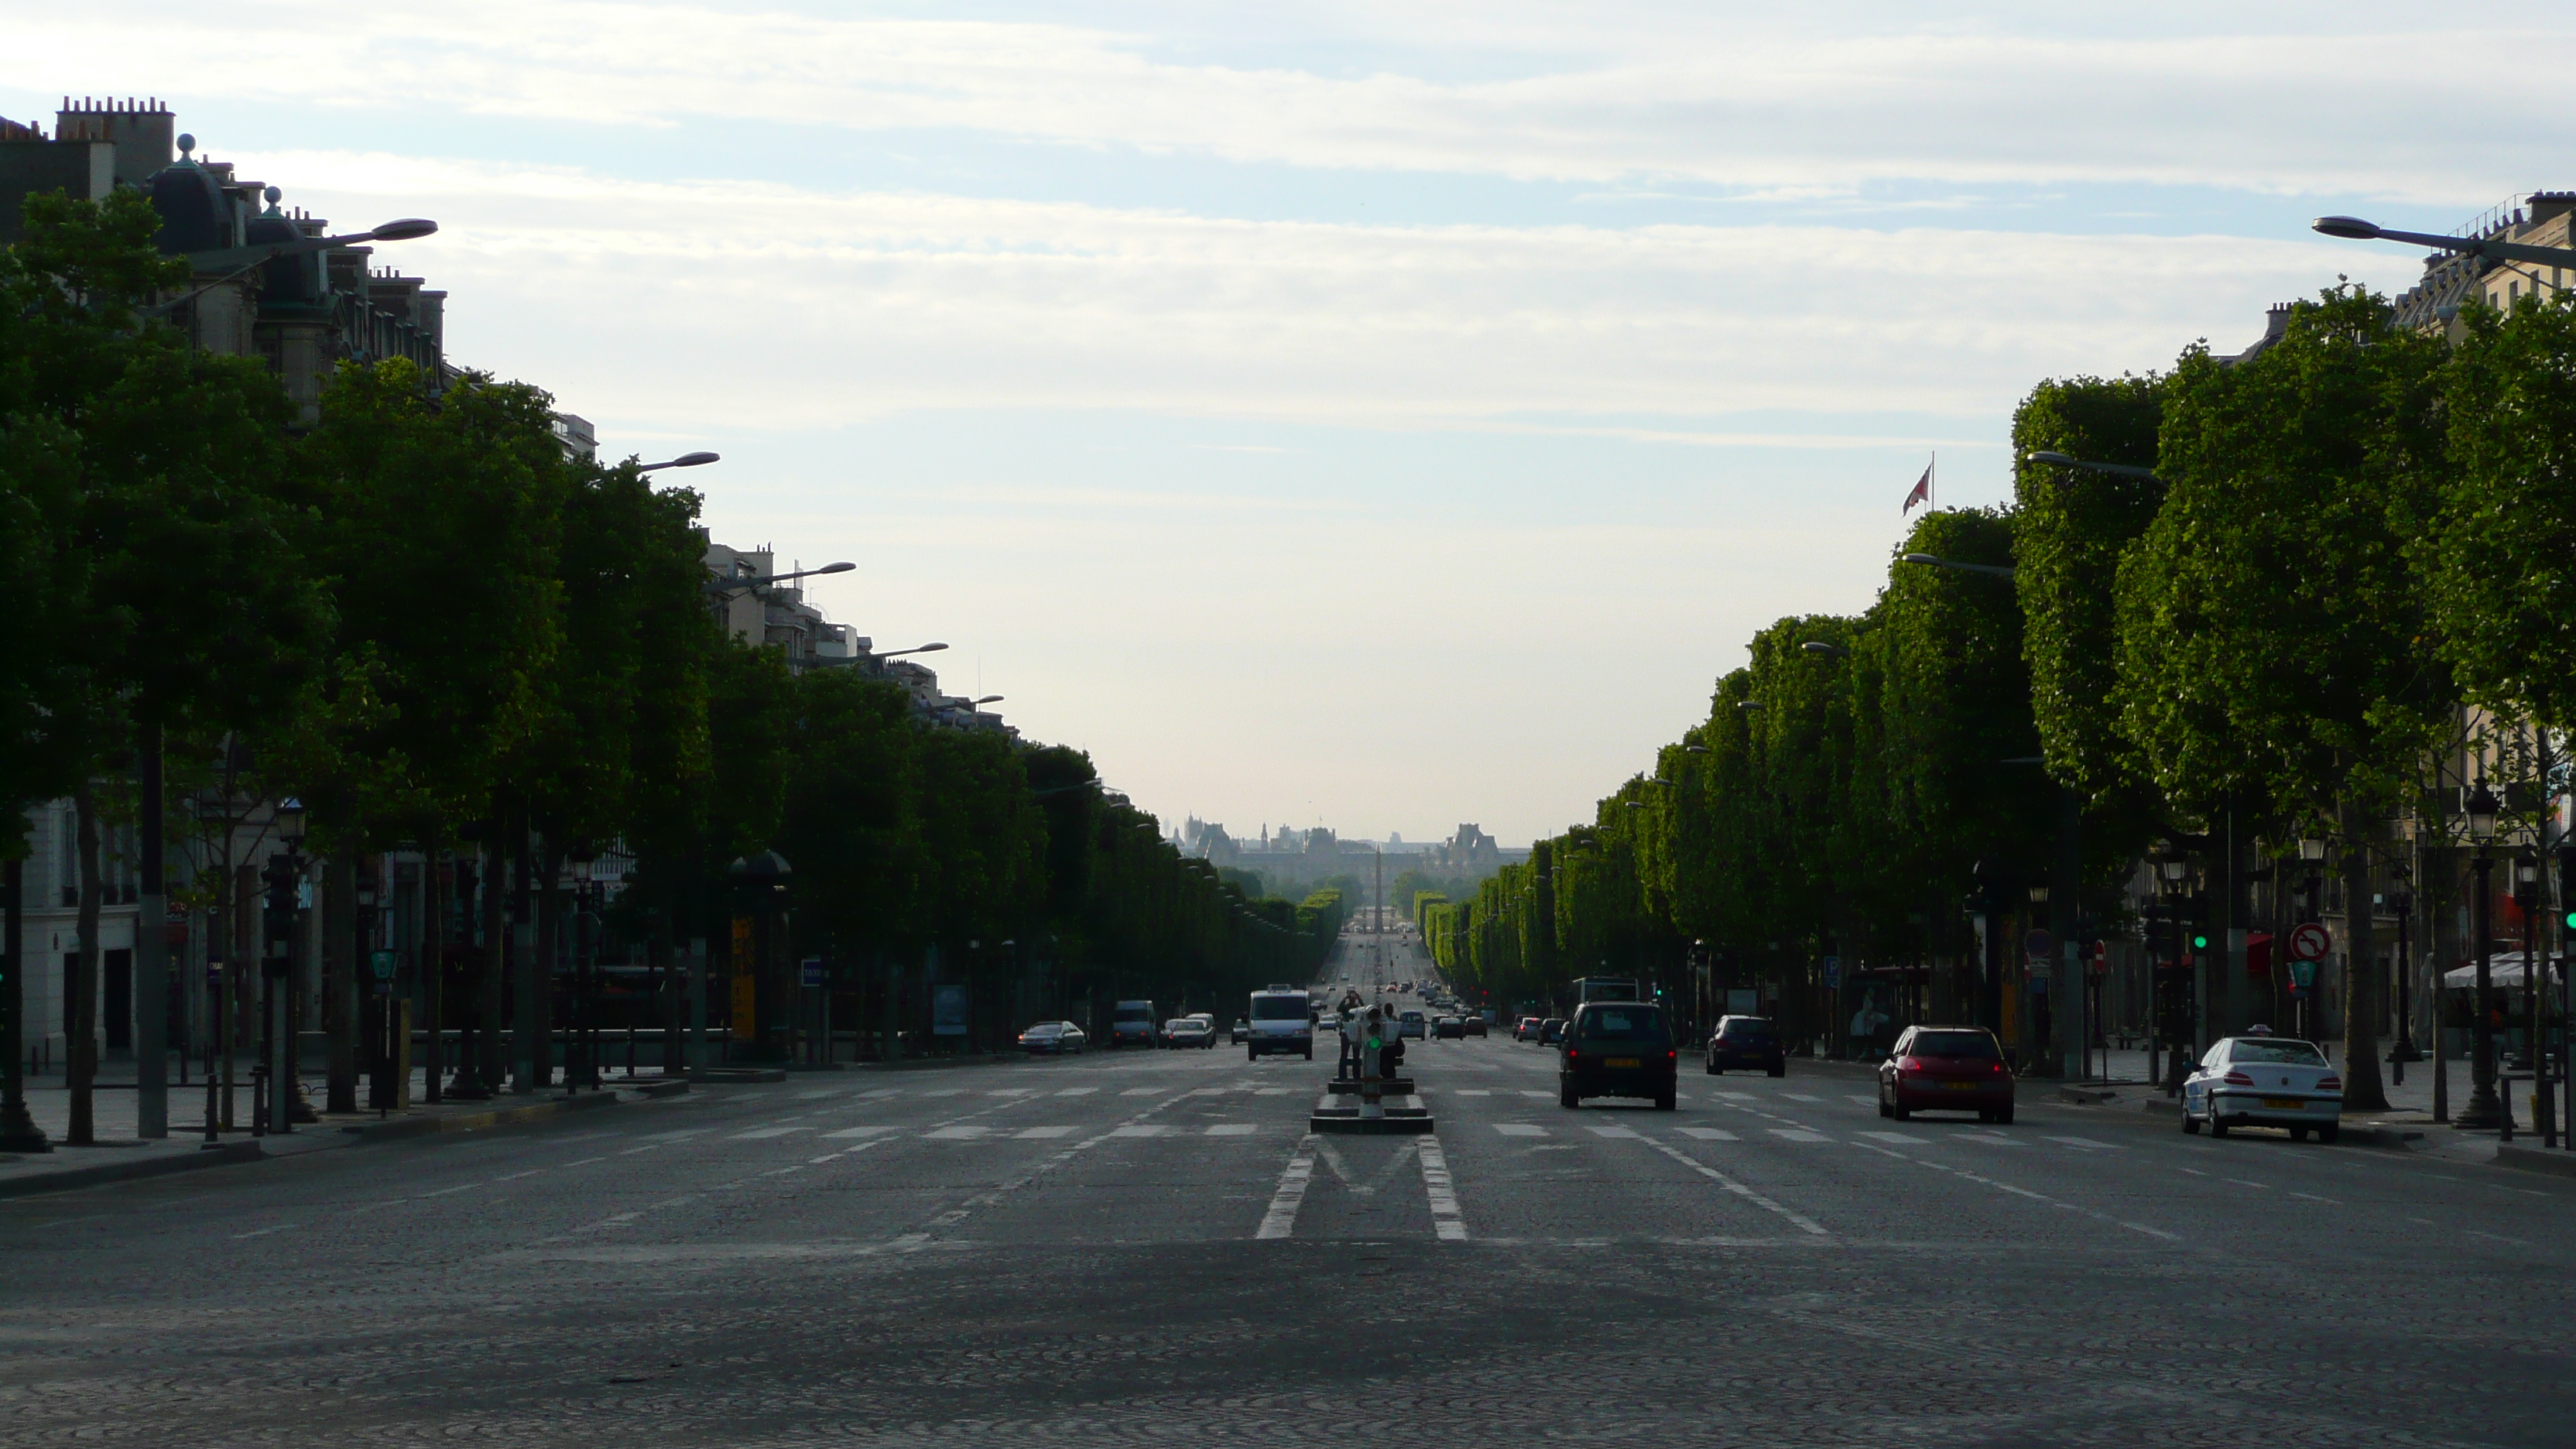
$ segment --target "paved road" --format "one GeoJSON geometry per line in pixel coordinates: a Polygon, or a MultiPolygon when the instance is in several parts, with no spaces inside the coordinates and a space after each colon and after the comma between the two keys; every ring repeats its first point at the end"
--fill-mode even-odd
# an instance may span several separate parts
{"type": "Polygon", "coordinates": [[[1134,1052],[982,1068],[809,1076],[450,1141],[395,1144],[0,1205],[0,1443],[350,1444],[434,1438],[503,1444],[1522,1443],[1620,1439],[1711,1445],[2568,1444],[2571,1192],[2548,1181],[2249,1133],[2218,1143],[2146,1121],[2027,1104],[2015,1127],[1879,1119],[1848,1069],[1797,1063],[1788,1078],[1684,1076],[1682,1110],[1554,1105],[1547,1058],[1499,1038],[1414,1046],[1411,1063],[1441,1126],[1431,1139],[1308,1137],[1303,1127],[1329,1063],[1212,1052],[1134,1052]]]}

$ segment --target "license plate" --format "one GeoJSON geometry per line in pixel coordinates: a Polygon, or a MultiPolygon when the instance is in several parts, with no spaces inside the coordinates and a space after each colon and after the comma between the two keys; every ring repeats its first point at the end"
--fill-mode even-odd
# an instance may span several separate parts
{"type": "Polygon", "coordinates": [[[1633,1069],[1639,1067],[1641,1059],[1631,1058],[1607,1058],[1603,1064],[1608,1068],[1624,1068],[1633,1069]]]}
{"type": "Polygon", "coordinates": [[[2310,1104],[2304,1099],[2269,1097],[2262,1099],[2262,1107],[2273,1110],[2303,1110],[2310,1104]]]}
{"type": "Polygon", "coordinates": [[[1984,1084],[1972,1081],[1955,1081],[1942,1084],[1948,1090],[1977,1090],[1984,1084]]]}

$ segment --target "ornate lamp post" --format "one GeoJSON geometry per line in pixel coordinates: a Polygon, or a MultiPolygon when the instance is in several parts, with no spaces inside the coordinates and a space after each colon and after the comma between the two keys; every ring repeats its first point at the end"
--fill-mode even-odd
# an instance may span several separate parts
{"type": "Polygon", "coordinates": [[[2551,1105],[2548,1058],[2543,1010],[2544,998],[2538,986],[2543,972],[2537,955],[2540,872],[2538,859],[2527,853],[2514,858],[2515,903],[2522,918],[2525,1038],[2522,1056],[2531,1071],[2534,1093],[2533,1128],[2542,1134],[2545,1146],[2556,1147],[2556,1129],[2551,1105]]]}
{"type": "MultiPolygon", "coordinates": [[[[2397,945],[2395,959],[2396,1036],[2387,1058],[2392,1067],[2392,1083],[2403,1085],[2405,1064],[2423,1059],[2411,1036],[2411,981],[2412,975],[2410,929],[2413,898],[2409,890],[2401,888],[2389,894],[2386,901],[2397,921],[2397,945]]],[[[2399,880],[2405,880],[2404,866],[2397,868],[2399,880]]]]}
{"type": "Polygon", "coordinates": [[[2178,1005],[2185,996],[2181,985],[2187,978],[2184,964],[2188,927],[2183,917],[2188,888],[2188,863],[2178,852],[2162,847],[2156,861],[2161,891],[2165,897],[2170,934],[2171,966],[2161,982],[2154,983],[2152,993],[2167,1049],[2163,1083],[2168,1096],[2179,1096],[2181,1084],[2190,1071],[2189,1044],[2194,1034],[2180,1029],[2175,1019],[2186,1014],[2178,1005]]]}
{"type": "Polygon", "coordinates": [[[2455,1125],[2465,1129],[2481,1130],[2499,1127],[2505,1119],[2496,1084],[2495,1044],[2488,1022],[2492,984],[2490,954],[2491,843],[2497,822],[2498,803],[2484,782],[2479,782],[2466,802],[2470,836],[2476,847],[2473,863],[2476,880],[2474,923],[2475,981],[2472,1008],[2472,1092],[2455,1125]]]}
{"type": "Polygon", "coordinates": [[[586,1086],[595,1089],[599,1086],[597,1046],[592,1029],[596,1009],[591,915],[595,851],[586,839],[572,845],[565,856],[574,882],[573,987],[567,1046],[566,1081],[567,1097],[586,1086]]]}

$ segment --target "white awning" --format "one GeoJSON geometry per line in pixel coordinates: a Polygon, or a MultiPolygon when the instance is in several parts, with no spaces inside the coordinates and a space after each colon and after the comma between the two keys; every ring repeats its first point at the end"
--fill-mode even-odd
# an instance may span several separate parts
{"type": "MultiPolygon", "coordinates": [[[[2524,957],[2522,952],[2495,952],[2489,958],[2490,983],[2494,986],[2523,986],[2525,979],[2524,957]]],[[[2444,986],[2455,989],[2472,989],[2476,985],[2477,965],[2473,962],[2444,973],[2444,986]]],[[[2543,984],[2547,984],[2547,975],[2544,969],[2543,984]]]]}

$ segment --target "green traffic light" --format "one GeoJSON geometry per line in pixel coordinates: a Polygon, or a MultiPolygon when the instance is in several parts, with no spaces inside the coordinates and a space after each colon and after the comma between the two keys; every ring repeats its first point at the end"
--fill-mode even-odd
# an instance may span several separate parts
{"type": "Polygon", "coordinates": [[[2192,938],[2192,945],[2195,950],[2204,950],[2208,948],[2209,940],[2205,934],[2195,934],[2192,938]]]}

